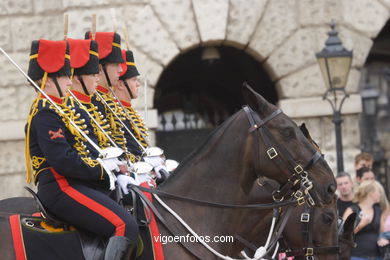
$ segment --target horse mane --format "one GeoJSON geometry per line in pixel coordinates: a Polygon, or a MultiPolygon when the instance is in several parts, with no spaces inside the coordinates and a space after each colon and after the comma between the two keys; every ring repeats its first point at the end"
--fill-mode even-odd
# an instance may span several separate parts
{"type": "MultiPolygon", "coordinates": [[[[241,110],[239,110],[231,116],[220,125],[213,130],[202,143],[186,156],[176,169],[171,173],[169,178],[167,181],[171,178],[175,176],[180,174],[181,171],[182,173],[183,168],[185,168],[198,156],[203,153],[203,152],[206,148],[210,149],[210,146],[214,146],[219,139],[225,131],[231,124],[236,118],[241,110]]],[[[167,182],[165,182],[158,186],[161,187],[167,182]]]]}

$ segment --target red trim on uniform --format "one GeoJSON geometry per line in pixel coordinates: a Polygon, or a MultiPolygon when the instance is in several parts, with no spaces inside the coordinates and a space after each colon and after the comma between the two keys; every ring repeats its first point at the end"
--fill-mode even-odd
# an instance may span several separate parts
{"type": "Polygon", "coordinates": [[[39,42],[39,47],[37,61],[39,65],[45,72],[52,73],[57,72],[64,66],[65,62],[65,58],[67,45],[66,41],[52,41],[41,39],[39,42]]]}
{"type": "Polygon", "coordinates": [[[37,217],[41,217],[42,216],[40,212],[36,212],[32,214],[32,216],[37,217]]]}
{"type": "MultiPolygon", "coordinates": [[[[59,105],[63,104],[63,99],[60,98],[52,95],[47,94],[48,97],[49,95],[49,98],[57,104],[59,105]]],[[[39,95],[40,99],[46,99],[46,97],[41,94],[39,95]]]]}
{"type": "Polygon", "coordinates": [[[100,92],[106,94],[110,91],[106,88],[100,85],[99,85],[95,88],[100,92]]]}
{"type": "Polygon", "coordinates": [[[16,214],[18,215],[11,215],[9,218],[14,247],[15,255],[15,259],[18,260],[26,260],[25,250],[21,231],[20,220],[20,215],[16,214]]]}
{"type": "Polygon", "coordinates": [[[75,95],[77,99],[85,103],[91,103],[91,97],[76,90],[71,90],[71,92],[75,95]]]}
{"type": "Polygon", "coordinates": [[[120,101],[124,107],[131,108],[131,103],[127,102],[123,100],[120,100],[120,101]]]}
{"type": "MultiPolygon", "coordinates": [[[[156,241],[155,237],[156,239],[160,234],[156,220],[154,215],[152,211],[151,212],[152,216],[151,217],[151,221],[149,225],[149,227],[152,237],[152,241],[154,249],[155,260],[164,260],[163,246],[160,240],[156,241]]],[[[147,192],[143,192],[148,199],[152,202],[152,197],[151,193],[147,192]]],[[[146,181],[139,186],[147,187],[145,188],[150,188],[147,183],[146,181]]],[[[145,211],[145,214],[147,214],[147,211],[145,211]]]]}
{"type": "Polygon", "coordinates": [[[77,202],[103,217],[115,226],[116,231],[115,232],[115,236],[124,236],[125,232],[125,224],[122,219],[117,216],[114,212],[83,194],[78,191],[69,185],[68,181],[62,176],[58,173],[52,168],[50,169],[54,176],[61,190],[66,194],[77,202]]]}
{"type": "Polygon", "coordinates": [[[80,68],[86,65],[88,62],[90,58],[90,52],[89,54],[91,43],[91,39],[83,40],[85,39],[74,39],[68,38],[67,40],[70,46],[71,66],[73,68],[80,68]]]}

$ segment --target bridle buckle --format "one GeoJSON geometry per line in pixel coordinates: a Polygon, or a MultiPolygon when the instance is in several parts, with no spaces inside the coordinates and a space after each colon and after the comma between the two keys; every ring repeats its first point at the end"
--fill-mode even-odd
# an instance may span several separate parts
{"type": "Polygon", "coordinates": [[[307,248],[306,251],[306,255],[304,256],[313,256],[314,252],[313,248],[307,248]]]}
{"type": "Polygon", "coordinates": [[[298,164],[294,169],[295,173],[299,174],[303,172],[304,170],[302,166],[298,164]]]}
{"type": "Polygon", "coordinates": [[[308,223],[310,220],[310,214],[308,213],[303,213],[302,212],[300,221],[306,223],[308,223]]]}
{"type": "Polygon", "coordinates": [[[267,149],[267,153],[270,159],[272,159],[276,157],[277,155],[278,157],[278,154],[275,148],[273,147],[271,148],[268,150],[267,149]]]}
{"type": "Polygon", "coordinates": [[[305,198],[303,197],[299,197],[301,198],[297,198],[297,201],[298,205],[303,205],[305,202],[305,198]]]}

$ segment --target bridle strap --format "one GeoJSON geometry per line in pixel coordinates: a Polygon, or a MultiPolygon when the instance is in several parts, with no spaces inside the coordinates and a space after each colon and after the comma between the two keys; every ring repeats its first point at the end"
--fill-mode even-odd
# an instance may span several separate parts
{"type": "Polygon", "coordinates": [[[131,189],[139,190],[155,194],[164,197],[181,201],[185,201],[197,204],[202,205],[220,208],[229,208],[252,209],[257,209],[261,210],[266,209],[271,209],[279,207],[290,206],[297,206],[297,201],[293,198],[289,200],[278,202],[269,203],[261,204],[250,204],[244,205],[230,204],[218,203],[201,200],[194,199],[182,196],[175,195],[162,191],[158,190],[130,184],[129,183],[128,188],[131,189]]]}

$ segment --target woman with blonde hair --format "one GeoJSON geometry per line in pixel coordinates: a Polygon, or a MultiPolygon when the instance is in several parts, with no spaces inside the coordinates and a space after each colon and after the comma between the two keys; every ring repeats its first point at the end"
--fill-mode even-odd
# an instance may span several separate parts
{"type": "Polygon", "coordinates": [[[381,218],[381,213],[386,210],[388,203],[382,185],[377,181],[365,181],[358,186],[355,194],[354,205],[347,208],[342,219],[346,220],[349,215],[354,212],[358,214],[358,218],[357,219],[358,223],[354,230],[357,247],[352,249],[351,260],[381,259],[379,249],[377,244],[377,240],[380,228],[381,218]]]}

